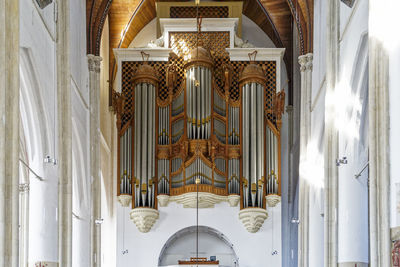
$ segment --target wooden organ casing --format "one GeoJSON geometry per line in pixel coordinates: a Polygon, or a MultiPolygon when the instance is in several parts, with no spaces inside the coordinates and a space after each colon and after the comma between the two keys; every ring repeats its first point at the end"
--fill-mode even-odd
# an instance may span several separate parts
{"type": "Polygon", "coordinates": [[[120,93],[114,92],[113,101],[117,115],[118,138],[118,195],[132,195],[132,207],[148,207],[157,209],[157,195],[175,196],[196,191],[195,178],[200,178],[199,191],[206,192],[221,196],[240,195],[242,209],[250,207],[266,208],[265,196],[269,194],[281,195],[280,131],[281,119],[284,107],[284,92],[276,92],[273,79],[276,85],[276,66],[268,70],[266,66],[275,66],[269,62],[229,62],[226,58],[223,65],[204,47],[193,47],[186,61],[176,61],[177,55],[170,55],[169,62],[134,62],[135,68],[129,68],[130,76],[124,90],[120,93]],[[139,84],[146,84],[155,90],[151,95],[153,103],[138,100],[135,87],[139,84]],[[138,106],[147,105],[148,114],[144,116],[138,106]],[[232,90],[236,90],[236,97],[232,97],[232,90]],[[253,95],[252,86],[257,89],[253,95]],[[255,106],[256,112],[249,112],[255,106]],[[134,146],[142,146],[140,151],[134,146]],[[137,115],[141,118],[138,125],[137,115]],[[255,130],[248,126],[255,125],[255,130]],[[137,163],[140,157],[141,166],[137,163]],[[137,140],[139,134],[141,139],[137,140]]]}

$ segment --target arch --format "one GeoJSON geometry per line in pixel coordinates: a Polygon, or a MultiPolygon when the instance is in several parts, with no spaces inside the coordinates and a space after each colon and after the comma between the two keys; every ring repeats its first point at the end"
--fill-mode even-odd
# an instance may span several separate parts
{"type": "Polygon", "coordinates": [[[55,152],[51,141],[54,134],[51,130],[49,122],[50,116],[49,112],[45,109],[43,96],[44,88],[40,82],[38,73],[36,72],[37,66],[30,48],[20,48],[20,147],[21,149],[19,157],[25,163],[19,166],[25,170],[25,175],[20,177],[20,182],[29,184],[29,191],[25,192],[21,197],[21,213],[24,218],[21,224],[21,240],[20,249],[24,251],[24,255],[20,256],[21,264],[43,260],[51,259],[54,254],[54,239],[57,222],[53,221],[46,221],[46,225],[40,220],[34,220],[31,218],[44,218],[45,215],[51,214],[55,214],[55,203],[50,200],[55,199],[54,194],[57,182],[50,178],[53,173],[51,168],[45,166],[44,160],[45,156],[55,152]],[[44,177],[45,181],[40,181],[37,179],[29,179],[37,175],[44,177]],[[35,174],[28,172],[28,168],[35,172],[35,174]]]}
{"type": "MultiPolygon", "coordinates": [[[[169,248],[173,246],[175,242],[181,239],[181,238],[188,237],[188,235],[196,233],[196,226],[192,226],[181,229],[170,237],[164,245],[159,255],[158,264],[160,267],[163,262],[163,260],[169,248]]],[[[224,234],[216,229],[206,226],[199,226],[198,228],[199,234],[203,235],[207,234],[216,238],[223,242],[225,246],[227,246],[231,252],[234,258],[235,267],[239,266],[238,258],[236,253],[233,247],[235,247],[224,234]]]]}
{"type": "Polygon", "coordinates": [[[20,90],[20,110],[21,126],[25,133],[26,143],[27,161],[33,162],[34,158],[42,163],[42,159],[44,158],[44,153],[55,152],[50,150],[50,141],[49,120],[45,111],[44,107],[39,83],[32,58],[31,51],[27,48],[20,48],[20,77],[21,81],[20,90]],[[40,158],[35,158],[36,156],[40,158]]]}

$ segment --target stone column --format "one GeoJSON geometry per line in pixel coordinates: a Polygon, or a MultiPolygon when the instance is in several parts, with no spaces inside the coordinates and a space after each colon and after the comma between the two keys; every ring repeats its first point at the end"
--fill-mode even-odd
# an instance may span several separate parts
{"type": "Polygon", "coordinates": [[[95,222],[96,220],[101,218],[101,179],[100,156],[100,63],[102,59],[100,56],[88,55],[89,78],[90,110],[90,166],[92,182],[91,185],[92,205],[91,218],[91,266],[94,267],[101,266],[101,232],[100,225],[95,222]]]}
{"type": "MultiPolygon", "coordinates": [[[[391,255],[390,226],[390,174],[389,153],[390,151],[389,138],[389,62],[388,53],[382,42],[378,37],[374,29],[380,31],[383,29],[376,29],[375,23],[382,21],[382,15],[378,10],[389,8],[390,4],[385,1],[371,0],[369,10],[369,26],[372,30],[369,36],[369,139],[369,193],[370,201],[369,214],[370,248],[370,267],[391,266],[390,253],[391,255]]],[[[378,24],[381,26],[389,27],[393,25],[378,24]]]]}
{"type": "Polygon", "coordinates": [[[339,11],[340,0],[328,0],[327,5],[327,32],[326,39],[327,43],[326,60],[326,86],[325,109],[325,126],[324,145],[325,201],[325,209],[324,218],[325,222],[324,249],[324,267],[330,267],[337,266],[338,260],[338,228],[337,221],[338,199],[338,171],[335,163],[338,156],[338,133],[335,127],[335,105],[332,101],[335,94],[338,76],[339,56],[339,38],[340,26],[339,21],[340,15],[339,11]]]}
{"type": "Polygon", "coordinates": [[[19,239],[20,237],[19,252],[19,266],[28,266],[29,232],[29,192],[30,190],[29,177],[26,182],[19,185],[20,199],[20,234],[19,239]]]}
{"type": "Polygon", "coordinates": [[[312,78],[312,54],[310,53],[299,57],[301,80],[301,97],[300,120],[300,172],[299,205],[299,249],[298,254],[299,262],[299,266],[309,266],[309,213],[310,205],[309,201],[310,189],[310,185],[308,184],[305,170],[307,158],[307,146],[310,137],[311,117],[311,100],[312,78]]]}
{"type": "Polygon", "coordinates": [[[300,120],[300,167],[299,202],[299,228],[298,232],[299,236],[298,256],[298,260],[299,266],[308,266],[308,249],[309,225],[308,221],[309,217],[309,201],[308,186],[304,176],[301,165],[305,163],[306,159],[306,150],[308,138],[307,137],[308,130],[307,129],[307,99],[307,90],[306,69],[307,57],[304,55],[299,57],[300,70],[301,78],[301,97],[300,120]]]}
{"type": "Polygon", "coordinates": [[[19,128],[19,81],[20,77],[19,72],[19,1],[9,0],[0,0],[0,23],[2,26],[0,32],[0,267],[18,267],[18,254],[19,247],[18,243],[19,235],[19,128]]]}
{"type": "Polygon", "coordinates": [[[59,228],[58,239],[59,245],[58,249],[59,253],[59,267],[72,267],[72,150],[71,89],[70,64],[69,59],[70,54],[69,21],[70,10],[69,5],[69,0],[57,1],[58,16],[57,27],[56,59],[57,65],[57,99],[58,145],[59,191],[58,216],[59,228]]]}

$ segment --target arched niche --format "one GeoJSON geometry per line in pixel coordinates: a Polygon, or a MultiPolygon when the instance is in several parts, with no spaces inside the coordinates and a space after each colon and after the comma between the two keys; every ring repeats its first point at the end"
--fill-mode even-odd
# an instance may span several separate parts
{"type": "MultiPolygon", "coordinates": [[[[210,258],[210,256],[215,256],[219,262],[220,266],[235,267],[239,266],[238,258],[232,244],[224,234],[213,228],[205,226],[198,226],[199,236],[199,257],[205,257],[210,258]]],[[[164,245],[161,251],[158,262],[158,266],[177,266],[178,260],[189,259],[192,257],[196,257],[196,226],[192,226],[182,229],[171,236],[164,245]]]]}

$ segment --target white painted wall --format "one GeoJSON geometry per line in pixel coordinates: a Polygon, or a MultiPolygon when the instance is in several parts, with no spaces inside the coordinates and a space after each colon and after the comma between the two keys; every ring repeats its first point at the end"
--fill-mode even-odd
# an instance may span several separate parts
{"type": "MultiPolygon", "coordinates": [[[[250,19],[244,15],[242,15],[242,39],[248,41],[256,47],[261,47],[274,48],[275,46],[269,37],[265,33],[260,27],[250,19]]],[[[137,35],[134,39],[129,46],[130,48],[139,47],[146,47],[149,42],[158,38],[157,33],[157,18],[155,18],[142,29],[137,35]]]]}
{"type": "MultiPolygon", "coordinates": [[[[204,257],[210,259],[210,256],[215,256],[219,262],[220,266],[234,266],[236,259],[235,253],[233,252],[231,247],[219,237],[216,233],[212,233],[202,232],[199,231],[198,238],[198,257],[204,257]]],[[[197,240],[196,232],[191,232],[184,234],[172,242],[168,244],[168,248],[163,253],[160,266],[166,266],[177,265],[178,260],[190,260],[191,257],[196,257],[196,238],[197,240]]]]}
{"type": "Polygon", "coordinates": [[[158,38],[157,35],[157,18],[155,18],[145,26],[136,36],[129,46],[130,48],[141,47],[146,47],[149,42],[158,38]]]}
{"type": "MultiPolygon", "coordinates": [[[[52,158],[57,158],[57,126],[55,47],[56,26],[54,16],[54,3],[41,10],[36,5],[36,1],[30,0],[20,0],[20,13],[21,79],[21,116],[22,127],[25,134],[29,167],[46,180],[42,182],[30,175],[29,252],[29,267],[38,261],[53,262],[58,262],[58,223],[57,219],[58,199],[58,165],[43,163],[44,158],[48,155],[52,158]]],[[[80,219],[73,219],[73,266],[88,266],[90,257],[89,251],[90,189],[89,164],[90,160],[88,156],[89,149],[88,112],[88,91],[87,87],[88,73],[86,58],[86,3],[82,1],[70,1],[70,28],[71,94],[73,130],[73,211],[80,219]]]]}
{"type": "Polygon", "coordinates": [[[391,228],[400,226],[400,212],[399,208],[400,204],[400,164],[397,164],[400,157],[400,142],[398,137],[400,136],[400,121],[398,117],[400,113],[400,88],[400,39],[399,35],[393,33],[396,27],[399,15],[397,11],[400,7],[400,1],[390,0],[381,3],[376,1],[375,5],[377,14],[381,14],[381,19],[371,26],[371,37],[383,42],[385,48],[389,58],[389,103],[390,125],[389,137],[390,147],[389,151],[390,151],[390,204],[390,224],[391,228]]]}
{"type": "Polygon", "coordinates": [[[252,44],[256,47],[261,47],[274,48],[275,46],[272,41],[259,26],[246,16],[242,13],[242,39],[247,41],[252,44]]]}
{"type": "MultiPolygon", "coordinates": [[[[221,203],[210,209],[199,209],[199,225],[211,227],[223,233],[232,244],[235,251],[239,259],[239,266],[244,267],[277,267],[281,266],[281,205],[279,204],[274,208],[268,210],[269,214],[269,218],[265,221],[261,229],[255,234],[249,233],[238,218],[239,207],[229,207],[229,203],[221,203]],[[270,254],[275,250],[279,251],[278,255],[270,254]]],[[[161,250],[168,239],[175,233],[182,229],[196,224],[196,209],[185,209],[181,205],[174,203],[170,203],[168,207],[159,208],[160,213],[160,217],[155,224],[149,233],[140,233],[129,217],[130,208],[123,208],[118,203],[118,223],[117,266],[120,267],[143,266],[157,266],[161,250]],[[125,254],[121,253],[125,250],[129,251],[125,254]]]]}
{"type": "Polygon", "coordinates": [[[116,153],[117,132],[115,115],[109,107],[109,26],[107,17],[104,25],[100,50],[100,55],[103,59],[101,63],[100,82],[100,120],[101,142],[101,174],[102,178],[101,189],[101,215],[104,220],[101,228],[102,266],[116,266],[117,240],[117,228],[116,224],[117,218],[117,191],[115,179],[117,170],[116,153]]]}
{"type": "MultiPolygon", "coordinates": [[[[21,0],[20,6],[25,7],[20,9],[20,33],[21,59],[21,111],[22,127],[27,138],[26,143],[30,168],[46,180],[41,182],[31,176],[30,183],[30,198],[29,202],[30,208],[29,219],[29,256],[28,261],[31,266],[34,262],[42,260],[53,262],[58,258],[57,244],[58,237],[57,230],[58,226],[57,217],[58,198],[57,194],[58,190],[57,167],[43,163],[44,157],[48,155],[54,157],[55,151],[54,143],[55,129],[55,94],[55,46],[52,40],[53,33],[47,31],[45,26],[51,27],[52,17],[52,12],[41,12],[46,19],[42,20],[34,5],[32,0],[21,0]]],[[[52,10],[54,5],[49,5],[48,9],[52,10]]]]}
{"type": "MultiPolygon", "coordinates": [[[[365,93],[368,87],[363,81],[369,80],[365,72],[367,60],[367,49],[359,48],[363,37],[368,31],[368,1],[356,0],[355,5],[352,9],[342,3],[340,5],[340,48],[339,71],[340,75],[334,101],[336,108],[336,123],[339,134],[339,157],[347,156],[348,164],[339,167],[339,199],[338,222],[339,232],[338,259],[339,263],[354,262],[368,262],[368,195],[367,178],[368,170],[364,171],[363,175],[357,179],[353,178],[355,174],[359,173],[368,161],[368,144],[365,140],[367,129],[364,122],[368,121],[368,106],[362,105],[367,103],[368,99],[365,93]]],[[[313,155],[316,165],[309,169],[314,171],[312,183],[318,184],[323,183],[324,128],[325,94],[326,53],[326,25],[327,17],[325,1],[316,1],[314,15],[314,50],[312,92],[312,113],[311,138],[308,148],[308,154],[313,155]]],[[[324,221],[320,214],[323,213],[323,203],[322,188],[313,186],[310,193],[310,266],[323,266],[323,243],[324,221]]]]}

